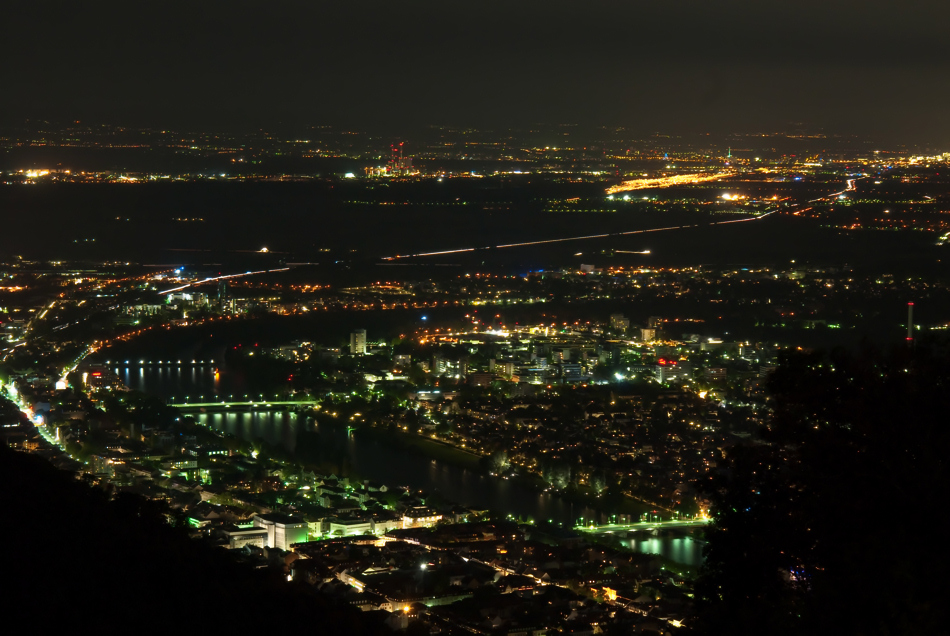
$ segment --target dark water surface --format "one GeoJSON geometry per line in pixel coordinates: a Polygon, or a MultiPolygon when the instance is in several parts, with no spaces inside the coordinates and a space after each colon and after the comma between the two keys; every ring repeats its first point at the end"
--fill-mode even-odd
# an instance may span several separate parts
{"type": "MultiPolygon", "coordinates": [[[[492,476],[386,445],[385,439],[357,430],[352,432],[339,425],[316,425],[313,420],[290,411],[233,411],[196,414],[199,423],[246,440],[262,439],[297,455],[301,461],[327,467],[334,471],[395,486],[402,486],[435,494],[449,501],[476,508],[497,510],[525,520],[550,521],[570,527],[581,517],[607,522],[606,515],[588,507],[572,503],[554,494],[541,492],[524,483],[492,476]]],[[[226,385],[211,365],[191,364],[177,365],[173,365],[115,366],[119,376],[131,388],[166,397],[205,394],[242,388],[237,384],[226,385]]],[[[657,553],[688,565],[697,565],[701,558],[701,545],[688,536],[664,537],[629,540],[629,546],[636,551],[657,553]]]]}
{"type": "MultiPolygon", "coordinates": [[[[541,492],[522,483],[492,476],[387,446],[385,441],[357,430],[350,432],[344,426],[328,424],[316,426],[310,418],[287,411],[247,411],[222,413],[205,413],[197,415],[198,422],[247,440],[261,438],[295,453],[304,461],[333,466],[340,472],[356,475],[361,478],[436,494],[447,500],[478,509],[492,509],[530,521],[549,521],[571,527],[580,517],[607,522],[606,515],[585,506],[574,504],[554,494],[541,492]]],[[[660,554],[675,561],[695,567],[702,561],[702,544],[690,535],[676,534],[660,536],[636,535],[622,542],[635,551],[660,554]]]]}

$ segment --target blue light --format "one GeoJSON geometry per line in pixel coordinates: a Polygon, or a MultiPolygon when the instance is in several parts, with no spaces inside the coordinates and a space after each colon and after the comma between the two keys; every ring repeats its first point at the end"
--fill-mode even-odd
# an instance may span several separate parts
{"type": "Polygon", "coordinates": [[[427,320],[427,316],[423,316],[420,318],[424,321],[427,320]]]}

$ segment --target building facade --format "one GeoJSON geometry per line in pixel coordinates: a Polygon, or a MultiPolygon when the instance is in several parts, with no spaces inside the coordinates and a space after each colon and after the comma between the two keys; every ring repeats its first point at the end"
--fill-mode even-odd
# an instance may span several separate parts
{"type": "Polygon", "coordinates": [[[366,330],[362,329],[354,330],[350,335],[350,355],[366,355],[366,330]]]}
{"type": "Polygon", "coordinates": [[[304,519],[288,515],[276,514],[261,514],[254,517],[253,521],[255,528],[264,528],[267,532],[266,547],[271,547],[289,551],[294,543],[308,542],[308,524],[304,519]]]}

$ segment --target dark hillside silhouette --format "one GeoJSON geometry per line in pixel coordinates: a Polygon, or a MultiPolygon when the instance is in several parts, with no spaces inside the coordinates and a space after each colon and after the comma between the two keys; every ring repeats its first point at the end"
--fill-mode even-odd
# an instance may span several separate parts
{"type": "Polygon", "coordinates": [[[927,346],[912,352],[903,347],[888,355],[868,350],[860,354],[800,354],[788,357],[768,382],[776,417],[762,444],[748,444],[730,452],[729,471],[709,484],[717,518],[709,531],[705,567],[696,591],[703,611],[702,632],[744,634],[947,634],[946,578],[950,558],[946,543],[948,467],[947,454],[950,441],[950,359],[944,346],[927,346]]]}
{"type": "Polygon", "coordinates": [[[3,527],[3,570],[6,581],[2,604],[8,616],[20,615],[40,632],[62,627],[157,632],[174,628],[220,632],[260,627],[301,630],[319,634],[355,634],[390,633],[368,625],[357,609],[337,605],[304,585],[283,582],[279,573],[254,569],[235,562],[224,551],[189,538],[182,529],[166,524],[163,507],[132,495],[109,500],[103,491],[88,486],[59,471],[39,457],[12,451],[4,446],[0,448],[0,500],[11,518],[3,527]]]}

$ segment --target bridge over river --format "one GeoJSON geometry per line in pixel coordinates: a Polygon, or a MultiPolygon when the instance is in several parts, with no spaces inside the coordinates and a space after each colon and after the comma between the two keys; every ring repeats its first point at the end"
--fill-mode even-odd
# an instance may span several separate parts
{"type": "Polygon", "coordinates": [[[186,402],[168,401],[169,406],[173,406],[183,411],[196,410],[205,411],[251,408],[259,410],[277,407],[292,406],[312,406],[318,403],[316,400],[284,400],[276,399],[269,400],[213,401],[214,402],[202,401],[186,402]]]}
{"type": "Polygon", "coordinates": [[[696,519],[684,519],[662,520],[647,521],[627,524],[607,524],[599,525],[591,524],[574,526],[576,530],[595,534],[612,534],[610,533],[622,534],[631,531],[645,531],[660,530],[676,528],[684,528],[701,527],[709,523],[709,518],[700,518],[696,519]]]}

